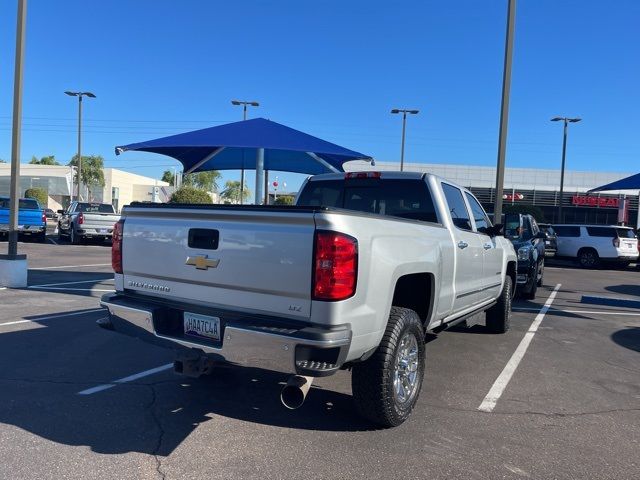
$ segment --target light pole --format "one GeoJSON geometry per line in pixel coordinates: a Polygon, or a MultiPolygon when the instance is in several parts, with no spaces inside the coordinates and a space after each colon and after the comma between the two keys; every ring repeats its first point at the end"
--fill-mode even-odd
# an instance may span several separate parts
{"type": "MultiPolygon", "coordinates": [[[[66,95],[78,97],[78,149],[77,156],[78,160],[77,165],[77,186],[78,190],[77,195],[77,200],[80,201],[81,197],[81,132],[82,110],[82,100],[83,96],[91,98],[97,98],[94,94],[90,92],[82,92],[64,91],[66,95]]],[[[71,193],[71,201],[73,201],[73,192],[69,192],[71,193]]]]}
{"type": "MultiPolygon", "coordinates": [[[[247,101],[231,100],[231,103],[235,106],[243,105],[243,121],[247,119],[247,106],[259,107],[259,102],[255,101],[247,101]]],[[[245,183],[244,176],[244,168],[241,169],[240,190],[240,204],[243,204],[244,184],[245,183]]]]}
{"type": "Polygon", "coordinates": [[[501,222],[503,197],[506,145],[508,129],[508,123],[511,77],[513,44],[515,32],[515,24],[516,0],[508,0],[507,25],[506,34],[502,92],[498,147],[498,153],[496,175],[496,194],[494,206],[494,224],[500,224],[501,222]]]}
{"type": "Polygon", "coordinates": [[[406,130],[406,123],[407,113],[412,114],[418,114],[420,110],[410,109],[392,109],[391,112],[393,114],[397,114],[402,113],[403,115],[402,133],[401,148],[400,171],[403,171],[404,159],[405,134],[406,130]]]}
{"type": "Polygon", "coordinates": [[[568,128],[568,123],[576,123],[582,120],[580,118],[555,117],[550,120],[553,121],[564,121],[563,136],[562,158],[561,167],[560,192],[559,198],[558,219],[558,223],[563,223],[563,203],[564,181],[565,167],[566,151],[566,147],[568,128]]]}

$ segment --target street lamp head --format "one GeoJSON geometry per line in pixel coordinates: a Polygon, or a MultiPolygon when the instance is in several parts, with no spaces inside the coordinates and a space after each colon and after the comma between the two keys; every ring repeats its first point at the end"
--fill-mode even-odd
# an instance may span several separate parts
{"type": "Polygon", "coordinates": [[[408,113],[413,114],[418,114],[419,112],[419,110],[408,110],[408,113]]]}
{"type": "Polygon", "coordinates": [[[79,94],[79,92],[66,91],[64,92],[66,95],[73,96],[78,96],[79,94]]]}
{"type": "Polygon", "coordinates": [[[400,110],[398,109],[392,109],[391,112],[392,114],[396,114],[400,113],[400,110]]]}
{"type": "Polygon", "coordinates": [[[231,103],[234,105],[241,105],[241,102],[237,100],[231,100],[231,103]]]}
{"type": "Polygon", "coordinates": [[[88,96],[86,97],[92,98],[96,98],[96,95],[90,92],[82,92],[81,95],[88,96]]]}
{"type": "Polygon", "coordinates": [[[565,120],[561,117],[555,117],[550,120],[552,121],[560,121],[565,120]]]}
{"type": "Polygon", "coordinates": [[[253,102],[247,102],[252,106],[257,107],[259,106],[259,102],[255,101],[251,101],[253,102]]]}
{"type": "Polygon", "coordinates": [[[575,123],[581,121],[581,118],[571,118],[566,120],[571,123],[575,123]]]}

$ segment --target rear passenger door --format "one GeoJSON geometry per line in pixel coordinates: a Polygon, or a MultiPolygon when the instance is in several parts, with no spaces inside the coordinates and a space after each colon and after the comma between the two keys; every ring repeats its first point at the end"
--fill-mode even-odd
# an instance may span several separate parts
{"type": "Polygon", "coordinates": [[[488,228],[492,225],[486,213],[478,201],[468,192],[464,192],[470,207],[478,237],[480,238],[483,249],[483,262],[482,289],[479,293],[479,301],[495,299],[499,296],[502,288],[503,251],[496,239],[489,236],[486,232],[488,228]]]}
{"type": "Polygon", "coordinates": [[[483,287],[483,273],[484,251],[482,240],[478,234],[474,232],[472,221],[462,191],[456,186],[443,182],[441,184],[447,206],[448,214],[453,225],[452,232],[455,248],[454,288],[455,292],[454,303],[454,314],[480,303],[480,292],[483,287]]]}

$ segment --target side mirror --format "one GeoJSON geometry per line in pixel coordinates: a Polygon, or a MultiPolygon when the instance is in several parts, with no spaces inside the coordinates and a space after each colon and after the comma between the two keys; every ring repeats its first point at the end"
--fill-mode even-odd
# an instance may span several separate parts
{"type": "Polygon", "coordinates": [[[496,224],[491,227],[485,229],[483,233],[487,234],[491,237],[496,237],[494,236],[502,235],[503,224],[496,224]]]}
{"type": "Polygon", "coordinates": [[[64,210],[57,210],[58,215],[59,214],[63,214],[64,212],[64,210]]]}

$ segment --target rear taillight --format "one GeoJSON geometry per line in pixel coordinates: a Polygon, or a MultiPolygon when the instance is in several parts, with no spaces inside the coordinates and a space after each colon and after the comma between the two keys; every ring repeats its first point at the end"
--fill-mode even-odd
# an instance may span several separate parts
{"type": "Polygon", "coordinates": [[[615,248],[619,248],[620,244],[620,242],[619,238],[614,238],[612,241],[613,245],[615,248]]]}
{"type": "Polygon", "coordinates": [[[114,226],[112,240],[112,267],[115,273],[123,273],[122,264],[122,246],[123,230],[124,220],[119,220],[114,226]]]}
{"type": "Polygon", "coordinates": [[[325,300],[334,301],[341,300],[351,297],[355,292],[356,286],[358,251],[357,240],[350,236],[332,231],[317,231],[315,239],[313,298],[317,300],[325,300]]]}
{"type": "Polygon", "coordinates": [[[47,218],[45,213],[43,210],[42,215],[42,223],[45,224],[47,223],[47,218]]]}
{"type": "Polygon", "coordinates": [[[84,222],[84,217],[82,212],[80,212],[77,218],[77,223],[79,224],[83,224],[84,222]]]}

